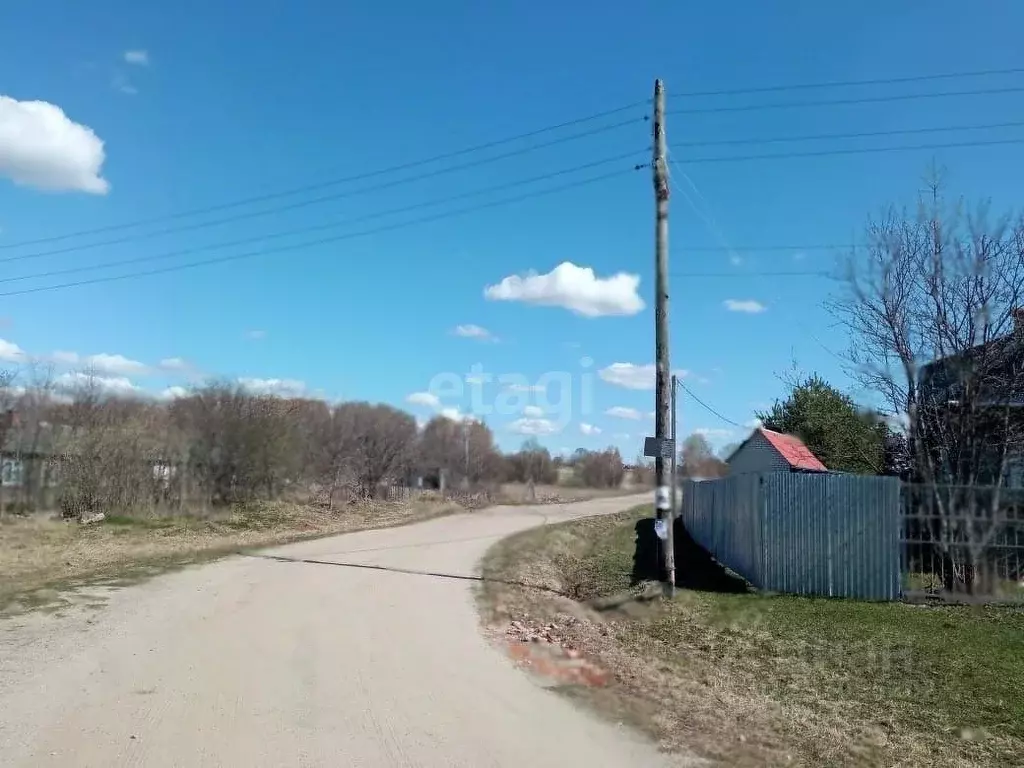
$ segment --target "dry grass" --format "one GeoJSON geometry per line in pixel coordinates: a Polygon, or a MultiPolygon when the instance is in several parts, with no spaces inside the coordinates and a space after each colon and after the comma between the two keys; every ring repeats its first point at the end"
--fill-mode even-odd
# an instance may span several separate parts
{"type": "Polygon", "coordinates": [[[681,591],[674,602],[631,600],[640,590],[630,586],[636,520],[648,512],[642,509],[619,516],[593,519],[527,532],[497,545],[487,557],[482,597],[496,622],[529,619],[542,622],[570,614],[587,620],[571,622],[566,641],[614,672],[616,682],[611,689],[585,692],[590,702],[621,717],[628,711],[669,750],[696,753],[724,765],[849,765],[950,766],[1017,765],[1024,750],[1024,612],[1008,608],[940,608],[735,593],[681,591]],[[588,600],[583,605],[507,584],[520,580],[588,600]]]}
{"type": "Polygon", "coordinates": [[[201,517],[177,516],[111,516],[101,523],[86,526],[49,519],[8,519],[0,524],[0,611],[15,611],[44,601],[53,590],[76,584],[112,578],[142,566],[161,568],[230,554],[249,548],[267,546],[315,537],[416,522],[464,510],[456,504],[428,497],[403,504],[372,502],[349,505],[334,513],[312,507],[285,503],[256,503],[221,514],[201,517]]]}
{"type": "Polygon", "coordinates": [[[603,489],[562,485],[540,484],[535,485],[532,497],[526,484],[520,483],[504,483],[499,487],[497,492],[492,498],[494,504],[509,505],[559,503],[568,503],[632,494],[638,492],[635,487],[624,485],[617,488],[603,489]]]}

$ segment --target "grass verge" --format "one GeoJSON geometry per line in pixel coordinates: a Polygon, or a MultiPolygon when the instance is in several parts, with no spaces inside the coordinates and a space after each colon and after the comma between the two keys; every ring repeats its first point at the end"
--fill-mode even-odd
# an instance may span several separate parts
{"type": "Polygon", "coordinates": [[[528,531],[497,544],[486,557],[480,599],[492,624],[502,629],[527,625],[546,626],[545,633],[612,672],[609,687],[575,691],[600,708],[645,727],[669,751],[692,753],[725,765],[1018,765],[1024,750],[1024,610],[1007,607],[933,607],[763,595],[728,588],[728,575],[692,572],[718,568],[702,553],[686,551],[678,561],[683,581],[715,585],[724,591],[681,590],[674,601],[639,601],[642,587],[631,584],[636,524],[650,509],[640,508],[627,513],[528,531]],[[517,586],[516,582],[534,584],[565,596],[517,586]]]}
{"type": "Polygon", "coordinates": [[[100,523],[86,526],[54,520],[9,519],[0,524],[0,616],[55,603],[61,590],[98,582],[136,580],[172,568],[221,557],[249,549],[362,530],[409,524],[464,510],[454,503],[431,499],[418,499],[404,504],[372,502],[347,506],[333,513],[303,505],[280,503],[255,503],[215,516],[139,517],[113,514],[100,523]]]}

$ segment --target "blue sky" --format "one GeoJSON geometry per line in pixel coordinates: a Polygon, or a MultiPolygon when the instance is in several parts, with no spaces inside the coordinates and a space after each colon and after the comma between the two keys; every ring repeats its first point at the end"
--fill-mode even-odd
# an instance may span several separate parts
{"type": "MultiPolygon", "coordinates": [[[[646,367],[653,361],[653,207],[649,170],[629,173],[630,164],[646,162],[649,138],[643,105],[588,123],[446,162],[460,164],[634,118],[634,123],[502,160],[416,180],[446,163],[192,217],[166,217],[420,160],[649,99],[655,76],[667,82],[674,181],[671,218],[672,361],[701,399],[740,425],[784,391],[779,376],[795,364],[849,386],[836,355],[847,343],[821,304],[835,288],[827,279],[764,277],[763,271],[828,269],[835,252],[796,247],[849,244],[870,214],[889,202],[913,202],[932,157],[948,167],[951,188],[968,197],[991,196],[998,210],[1019,205],[1024,144],[722,162],[723,157],[1024,137],[1021,127],[853,139],[710,145],[706,142],[1024,122],[1024,100],[1015,92],[808,108],[720,111],[746,105],[1024,86],[1022,74],[885,85],[708,96],[687,93],[1024,67],[1019,41],[1024,9],[1020,2],[704,3],[498,3],[287,4],[278,2],[157,4],[37,0],[0,9],[0,191],[0,293],[104,277],[374,229],[369,235],[141,278],[0,297],[0,354],[15,364],[32,357],[53,362],[59,375],[89,365],[110,378],[110,386],[159,393],[209,375],[245,379],[250,386],[393,403],[424,417],[442,408],[483,414],[506,449],[535,431],[552,449],[618,445],[628,457],[638,454],[654,404],[646,367]],[[388,225],[619,170],[624,173],[601,182],[388,231],[388,225]],[[469,193],[617,157],[586,171],[479,197],[469,193]],[[152,218],[158,224],[32,245],[20,243],[152,218]],[[207,249],[138,266],[98,269],[94,264],[207,249]],[[502,284],[509,276],[551,272],[566,261],[555,279],[502,284]],[[458,196],[461,201],[388,216],[382,212],[458,196]],[[245,246],[218,245],[283,231],[298,234],[245,246]],[[509,375],[500,382],[465,385],[470,372],[509,375]],[[216,224],[219,219],[262,210],[267,214],[216,224]],[[280,210],[319,195],[332,199],[280,210]],[[31,276],[80,268],[65,276],[31,276]]],[[[681,402],[681,431],[706,430],[720,446],[743,433],[686,397],[681,402]]]]}

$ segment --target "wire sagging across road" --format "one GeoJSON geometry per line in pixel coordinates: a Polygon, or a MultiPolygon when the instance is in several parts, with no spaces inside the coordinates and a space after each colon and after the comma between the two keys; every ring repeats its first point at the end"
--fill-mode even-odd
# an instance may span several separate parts
{"type": "Polygon", "coordinates": [[[378,184],[320,196],[280,206],[235,214],[231,216],[189,224],[180,225],[162,229],[79,245],[71,245],[49,250],[0,258],[0,263],[30,260],[103,247],[123,244],[165,235],[198,230],[251,219],[274,215],[315,205],[354,197],[441,176],[519,156],[555,145],[588,137],[622,127],[639,123],[638,118],[575,134],[501,154],[470,161],[411,176],[405,176],[378,184]]]}
{"type": "MultiPolygon", "coordinates": [[[[285,190],[240,199],[220,204],[187,210],[162,216],[138,220],[19,242],[0,244],[0,250],[42,244],[148,225],[217,212],[247,205],[274,200],[412,169],[482,151],[618,114],[643,106],[648,106],[647,101],[639,101],[501,139],[487,142],[421,159],[285,190]]],[[[648,119],[645,115],[625,121],[502,155],[476,164],[491,162],[545,147],[597,134],[648,119]]]]}
{"type": "MultiPolygon", "coordinates": [[[[637,171],[646,166],[641,163],[632,167],[512,197],[374,228],[293,244],[255,250],[135,272],[17,290],[0,293],[0,297],[7,297],[52,291],[74,287],[104,283],[169,273],[286,252],[293,252],[381,233],[497,207],[596,183],[637,171]]],[[[133,263],[184,254],[179,252],[174,254],[166,254],[155,257],[142,257],[130,262],[133,263]]]]}

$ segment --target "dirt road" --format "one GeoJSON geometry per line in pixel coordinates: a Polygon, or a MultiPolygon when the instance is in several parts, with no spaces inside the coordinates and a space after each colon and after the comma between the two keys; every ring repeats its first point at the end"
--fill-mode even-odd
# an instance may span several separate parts
{"type": "Polygon", "coordinates": [[[656,750],[626,728],[598,720],[530,680],[484,640],[479,630],[471,580],[486,549],[503,536],[545,522],[616,511],[646,500],[648,496],[600,500],[574,505],[493,509],[391,530],[369,531],[280,548],[266,554],[320,561],[324,564],[243,556],[167,575],[111,593],[103,605],[61,617],[33,614],[0,621],[0,766],[275,766],[467,766],[663,766],[656,750]]]}

